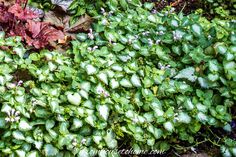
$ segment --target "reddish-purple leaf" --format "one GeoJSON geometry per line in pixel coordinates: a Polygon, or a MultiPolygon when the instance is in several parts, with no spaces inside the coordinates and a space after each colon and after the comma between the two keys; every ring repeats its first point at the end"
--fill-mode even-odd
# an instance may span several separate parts
{"type": "Polygon", "coordinates": [[[15,4],[8,9],[8,13],[9,12],[15,15],[19,20],[25,20],[37,18],[39,17],[38,14],[37,14],[31,10],[26,8],[22,8],[21,5],[16,3],[17,4],[15,4]]]}
{"type": "Polygon", "coordinates": [[[63,32],[59,30],[58,30],[51,26],[47,23],[43,22],[38,22],[30,20],[28,20],[26,26],[28,30],[31,34],[33,40],[31,41],[26,41],[28,44],[33,46],[38,49],[44,47],[49,44],[49,42],[53,41],[62,40],[66,37],[65,36],[63,32]]]}

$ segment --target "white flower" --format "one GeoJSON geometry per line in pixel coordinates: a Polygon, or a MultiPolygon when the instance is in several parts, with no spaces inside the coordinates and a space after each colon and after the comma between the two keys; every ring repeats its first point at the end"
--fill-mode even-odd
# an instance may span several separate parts
{"type": "Polygon", "coordinates": [[[72,142],[72,146],[76,147],[78,143],[77,139],[73,139],[72,142]]]}
{"type": "Polygon", "coordinates": [[[94,38],[93,31],[90,27],[88,35],[89,39],[93,40],[94,38]]]}
{"type": "Polygon", "coordinates": [[[90,47],[87,48],[88,51],[92,51],[92,48],[90,47]]]}
{"type": "Polygon", "coordinates": [[[175,8],[171,8],[170,13],[173,13],[175,10],[175,8]]]}
{"type": "Polygon", "coordinates": [[[163,35],[165,33],[163,31],[159,31],[159,35],[163,35]]]}
{"type": "Polygon", "coordinates": [[[155,10],[154,8],[151,12],[154,14],[158,13],[157,12],[156,8],[155,10]]]}
{"type": "Polygon", "coordinates": [[[83,144],[85,144],[87,140],[86,139],[82,139],[81,142],[83,144]]]}
{"type": "Polygon", "coordinates": [[[153,45],[153,42],[149,37],[148,42],[148,43],[150,46],[153,45]]]}
{"type": "Polygon", "coordinates": [[[105,9],[103,8],[101,8],[101,12],[104,16],[105,13],[105,9]]]}
{"type": "Polygon", "coordinates": [[[21,86],[23,83],[23,81],[21,79],[19,82],[18,80],[17,86],[21,86]]]}
{"type": "Polygon", "coordinates": [[[111,11],[107,14],[110,16],[115,12],[111,11]]]}
{"type": "Polygon", "coordinates": [[[159,39],[158,40],[157,39],[155,43],[158,44],[162,41],[159,39]]]}
{"type": "Polygon", "coordinates": [[[97,93],[105,97],[109,97],[110,96],[108,92],[104,90],[102,86],[98,86],[97,89],[97,93]]]}
{"type": "Polygon", "coordinates": [[[4,119],[8,122],[15,122],[20,120],[20,112],[15,110],[16,109],[12,109],[6,112],[7,113],[7,117],[4,119]]]}
{"type": "Polygon", "coordinates": [[[133,120],[133,123],[137,123],[139,121],[137,117],[135,116],[133,120]]]}
{"type": "Polygon", "coordinates": [[[136,35],[133,37],[137,40],[139,37],[140,36],[136,35]]]}

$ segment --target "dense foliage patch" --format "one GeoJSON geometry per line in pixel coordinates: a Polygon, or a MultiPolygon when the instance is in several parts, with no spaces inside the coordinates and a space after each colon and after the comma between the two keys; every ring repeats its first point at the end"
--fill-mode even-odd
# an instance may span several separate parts
{"type": "Polygon", "coordinates": [[[205,9],[211,12],[208,12],[213,16],[215,16],[228,19],[234,19],[236,14],[236,1],[234,0],[205,0],[207,1],[203,1],[205,5],[205,9]]]}
{"type": "MultiPolygon", "coordinates": [[[[153,150],[166,151],[173,147],[182,147],[199,143],[204,140],[221,147],[222,153],[226,156],[236,155],[236,142],[222,135],[216,138],[207,135],[212,133],[211,128],[229,132],[232,130],[230,123],[233,119],[231,110],[236,100],[236,22],[216,19],[210,21],[196,14],[185,16],[181,13],[177,15],[170,10],[166,10],[160,13],[150,13],[154,5],[150,3],[141,4],[137,1],[118,3],[113,0],[107,3],[108,7],[101,10],[102,14],[95,16],[96,21],[88,33],[79,33],[76,40],[72,41],[72,48],[62,54],[55,51],[43,50],[39,52],[30,52],[22,45],[20,37],[5,37],[4,31],[0,33],[0,100],[1,104],[0,119],[0,147],[1,155],[10,156],[30,157],[41,156],[96,156],[97,150],[108,149],[115,150],[120,147],[120,143],[137,150],[153,150]]],[[[111,156],[120,156],[116,153],[108,153],[104,150],[98,152],[100,157],[111,156]]]]}

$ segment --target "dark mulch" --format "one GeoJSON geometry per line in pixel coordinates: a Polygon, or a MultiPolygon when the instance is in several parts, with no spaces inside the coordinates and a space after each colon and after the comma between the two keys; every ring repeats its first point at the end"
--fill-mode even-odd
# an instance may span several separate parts
{"type": "Polygon", "coordinates": [[[155,4],[155,9],[159,11],[160,11],[167,6],[171,6],[175,8],[176,12],[181,12],[179,11],[183,10],[183,13],[188,14],[196,10],[197,9],[202,7],[202,5],[200,1],[201,0],[143,0],[143,2],[154,2],[155,4]]]}

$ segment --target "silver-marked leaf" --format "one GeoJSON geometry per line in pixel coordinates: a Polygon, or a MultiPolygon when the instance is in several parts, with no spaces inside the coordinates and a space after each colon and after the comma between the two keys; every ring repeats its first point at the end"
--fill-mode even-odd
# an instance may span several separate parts
{"type": "Polygon", "coordinates": [[[52,129],[55,125],[55,121],[53,120],[47,120],[45,126],[47,130],[52,129]]]}
{"type": "Polygon", "coordinates": [[[203,35],[202,34],[202,27],[198,24],[194,24],[191,26],[192,32],[193,30],[194,35],[199,36],[203,35]]]}
{"type": "Polygon", "coordinates": [[[90,88],[91,90],[91,86],[90,82],[82,82],[81,85],[81,89],[85,90],[85,91],[89,92],[90,88]]]}
{"type": "Polygon", "coordinates": [[[77,118],[74,118],[73,121],[73,123],[71,127],[72,130],[77,129],[83,126],[83,121],[77,118]]]}
{"type": "Polygon", "coordinates": [[[189,67],[187,68],[182,70],[173,78],[180,79],[186,79],[192,82],[193,82],[198,78],[194,75],[195,71],[194,67],[189,67]]]}
{"type": "Polygon", "coordinates": [[[16,155],[17,153],[18,157],[25,157],[26,156],[26,152],[23,150],[16,150],[16,155]]]}
{"type": "Polygon", "coordinates": [[[22,118],[19,123],[19,130],[24,131],[28,131],[32,129],[32,127],[27,120],[22,118]]]}
{"type": "Polygon", "coordinates": [[[125,47],[125,46],[119,43],[115,43],[114,45],[113,43],[113,51],[118,52],[124,49],[125,47]]]}
{"type": "Polygon", "coordinates": [[[89,64],[89,65],[86,66],[85,69],[88,75],[90,75],[95,74],[97,70],[95,66],[94,68],[94,66],[89,64]]]}
{"type": "Polygon", "coordinates": [[[164,123],[164,127],[167,131],[172,132],[174,130],[174,126],[173,126],[172,122],[168,121],[164,123]]]}
{"type": "Polygon", "coordinates": [[[84,90],[80,90],[79,93],[83,98],[88,99],[89,96],[87,91],[84,90]]]}
{"type": "Polygon", "coordinates": [[[15,139],[20,140],[24,140],[25,138],[24,134],[20,131],[13,131],[12,134],[15,139]]]}
{"type": "Polygon", "coordinates": [[[131,78],[131,83],[136,87],[141,87],[141,82],[139,77],[135,74],[133,74],[131,78]]]}
{"type": "Polygon", "coordinates": [[[191,117],[186,113],[184,112],[180,112],[182,113],[179,113],[178,117],[178,121],[182,123],[187,123],[187,124],[191,122],[191,117]]]}
{"type": "Polygon", "coordinates": [[[51,144],[46,144],[44,147],[44,152],[46,157],[50,156],[54,156],[58,153],[58,149],[56,148],[51,144]]]}
{"type": "Polygon", "coordinates": [[[131,88],[132,86],[131,82],[128,80],[124,78],[120,81],[120,85],[124,87],[131,88]]]}
{"type": "Polygon", "coordinates": [[[99,114],[103,119],[107,121],[109,114],[109,109],[107,105],[98,105],[97,107],[99,114]]]}
{"type": "Polygon", "coordinates": [[[67,95],[67,98],[70,103],[74,105],[79,105],[81,102],[81,98],[80,94],[76,93],[72,94],[71,93],[67,95]]]}
{"type": "Polygon", "coordinates": [[[108,85],[108,78],[106,73],[104,72],[100,72],[97,76],[101,81],[107,85],[108,85]]]}
{"type": "Polygon", "coordinates": [[[111,88],[114,89],[119,87],[119,82],[114,79],[111,79],[110,84],[111,88]]]}
{"type": "Polygon", "coordinates": [[[86,119],[85,117],[85,121],[89,124],[94,127],[95,126],[95,122],[97,118],[93,115],[89,115],[86,119]]]}
{"type": "Polygon", "coordinates": [[[32,151],[28,153],[27,152],[27,157],[39,157],[39,155],[37,151],[32,151]]]}
{"type": "Polygon", "coordinates": [[[89,153],[88,148],[84,147],[86,148],[83,148],[83,149],[79,151],[78,156],[81,157],[89,157],[89,153]]]}

